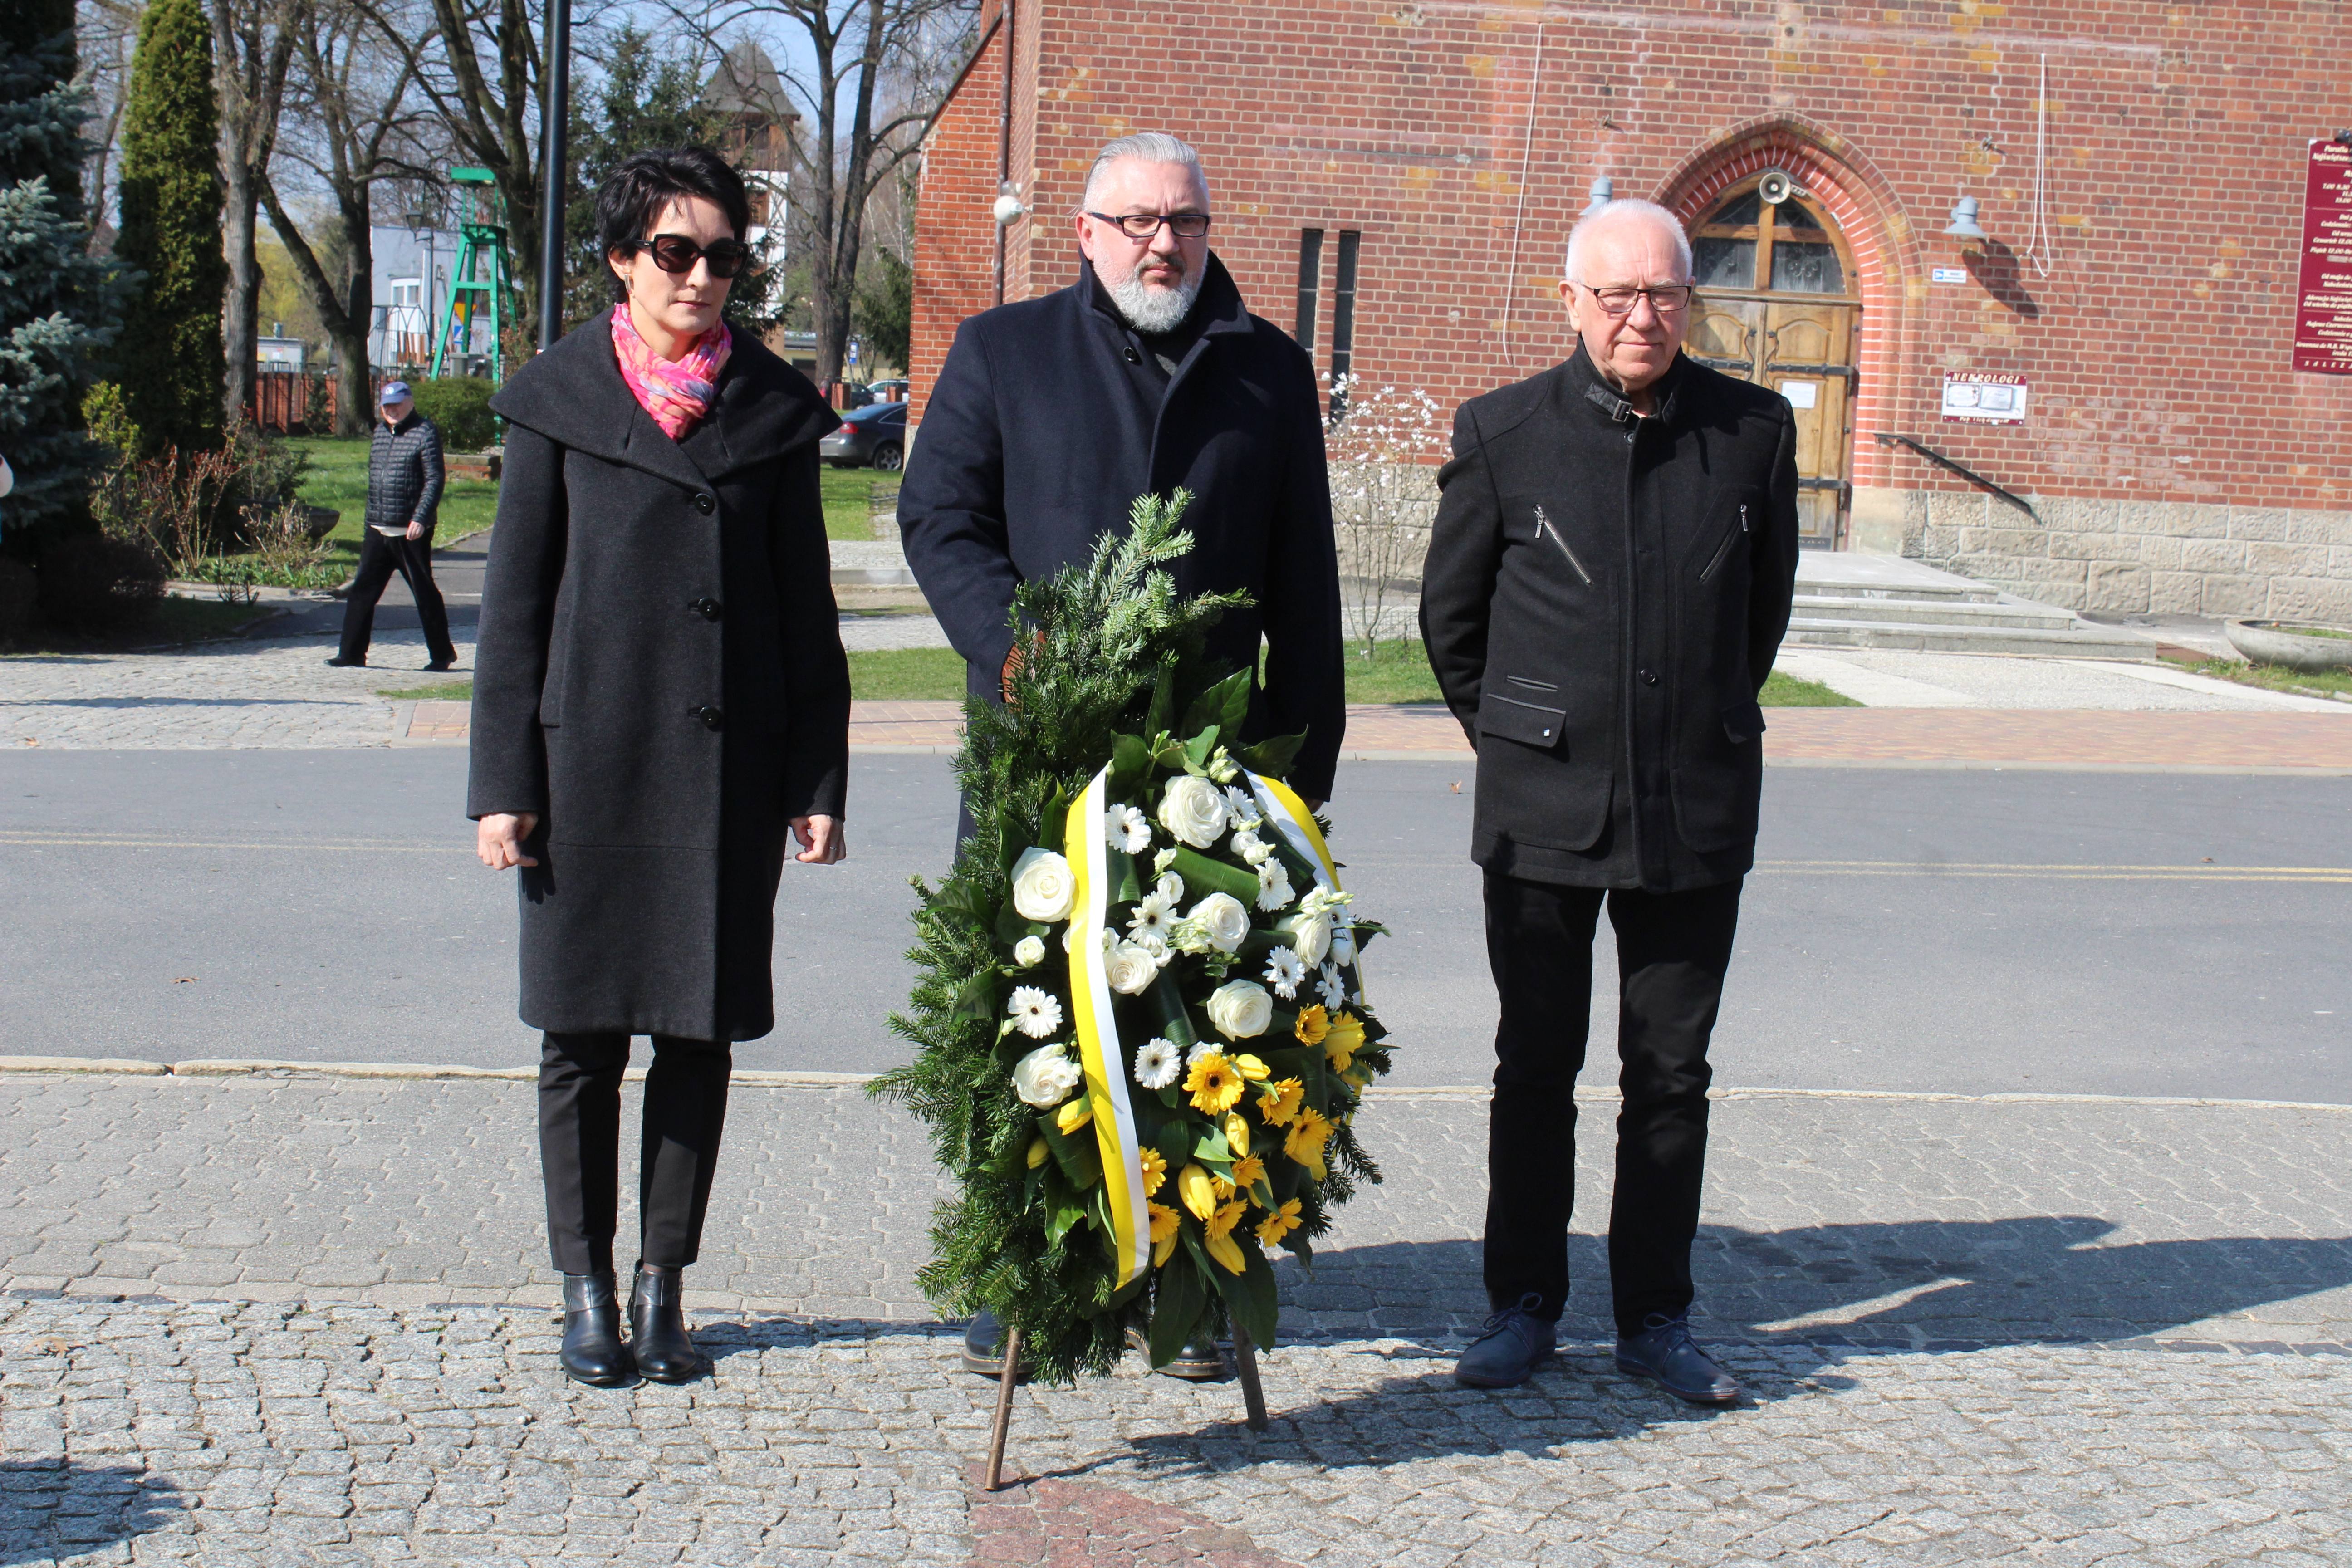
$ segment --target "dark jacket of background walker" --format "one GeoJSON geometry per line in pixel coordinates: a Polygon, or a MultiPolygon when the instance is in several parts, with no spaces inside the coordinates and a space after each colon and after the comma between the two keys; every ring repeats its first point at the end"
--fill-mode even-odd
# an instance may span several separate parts
{"type": "Polygon", "coordinates": [[[1487,870],[1551,884],[1681,891],[1741,877],[1751,867],[1760,797],[1762,715],[1757,700],[1790,617],[1799,536],[1793,415],[1781,396],[1682,358],[1660,384],[1657,417],[1633,418],[1580,348],[1569,363],[1461,405],[1424,573],[1421,619],[1429,657],[1445,699],[1478,752],[1473,857],[1487,870]]]}
{"type": "Polygon", "coordinates": [[[808,380],[740,331],[710,413],[680,445],[660,431],[625,384],[603,314],[528,364],[491,404],[510,423],[477,651],[468,814],[538,812],[543,819],[529,847],[541,865],[521,871],[521,1018],[538,1029],[745,1040],[771,1029],[772,914],[791,816],[844,810],[850,691],[830,579],[816,443],[839,422],[808,380]]]}
{"type": "Polygon", "coordinates": [[[1244,738],[1307,732],[1290,781],[1309,798],[1328,798],[1346,721],[1340,614],[1320,407],[1312,361],[1288,334],[1250,313],[1222,263],[1211,257],[1192,317],[1197,333],[1172,374],[1154,364],[1082,260],[1080,280],[1058,292],[984,310],[960,326],[909,448],[898,511],[908,558],[952,645],[969,660],[969,692],[994,701],[1012,637],[1007,616],[1016,584],[1087,560],[1104,532],[1123,532],[1137,497],[1187,488],[1195,498],[1183,521],[1197,544],[1172,570],[1180,593],[1246,589],[1255,605],[1228,614],[1210,636],[1209,654],[1237,666],[1255,665],[1262,633],[1267,645],[1265,689],[1253,705],[1244,738]]]}

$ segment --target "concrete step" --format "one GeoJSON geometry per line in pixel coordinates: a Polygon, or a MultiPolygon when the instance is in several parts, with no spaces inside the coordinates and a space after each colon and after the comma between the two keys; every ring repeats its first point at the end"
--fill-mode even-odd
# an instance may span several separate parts
{"type": "Polygon", "coordinates": [[[905,559],[901,547],[893,541],[830,541],[831,581],[836,586],[883,587],[915,587],[918,581],[905,559]]]}
{"type": "Polygon", "coordinates": [[[1948,598],[1933,599],[1854,597],[1800,593],[1794,599],[1795,614],[1814,619],[1881,623],[2005,626],[2031,629],[2066,629],[2075,626],[2075,616],[2061,608],[2016,601],[1948,598]]]}
{"type": "Polygon", "coordinates": [[[1974,626],[1924,622],[1879,622],[1800,616],[1792,618],[1786,642],[1797,646],[1942,652],[1959,652],[2118,659],[2148,659],[2156,657],[2153,642],[2083,622],[2059,628],[2000,626],[1974,626]]]}
{"type": "Polygon", "coordinates": [[[1797,574],[1799,592],[1843,597],[1885,598],[1924,601],[1965,601],[1990,604],[2001,595],[1991,586],[1905,558],[1843,552],[1807,551],[1801,555],[1797,574]]]}

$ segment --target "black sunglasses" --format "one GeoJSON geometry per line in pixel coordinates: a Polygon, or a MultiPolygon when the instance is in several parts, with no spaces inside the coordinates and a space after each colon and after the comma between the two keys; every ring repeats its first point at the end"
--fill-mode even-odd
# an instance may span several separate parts
{"type": "Polygon", "coordinates": [[[685,237],[667,234],[634,242],[631,249],[650,252],[656,265],[667,273],[680,274],[691,272],[698,259],[707,260],[712,277],[730,280],[741,272],[751,258],[750,247],[734,239],[720,240],[706,247],[685,237]]]}

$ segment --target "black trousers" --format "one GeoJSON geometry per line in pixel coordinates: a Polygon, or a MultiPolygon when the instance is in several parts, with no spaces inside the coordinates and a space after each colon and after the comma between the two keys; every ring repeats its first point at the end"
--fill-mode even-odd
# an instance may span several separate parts
{"type": "MultiPolygon", "coordinates": [[[[631,1037],[618,1034],[544,1034],[539,1088],[540,1138],[552,1263],[560,1272],[578,1274],[612,1269],[616,1226],[621,1092],[631,1037]]],[[[642,1261],[661,1267],[682,1268],[696,1262],[724,1124],[732,1055],[729,1043],[656,1036],[646,1084],[639,1176],[642,1261]]]]}
{"type": "MultiPolygon", "coordinates": [[[[1608,1240],[1613,1313],[1620,1335],[1640,1332],[1646,1314],[1681,1315],[1694,1300],[1689,1256],[1700,1209],[1711,1076],[1706,1055],[1733,944],[1742,883],[1737,881],[1671,895],[1615,889],[1604,893],[1619,949],[1621,1088],[1613,1191],[1608,1240]]],[[[1586,1055],[1591,999],[1592,941],[1604,890],[1527,881],[1489,872],[1484,883],[1489,956],[1501,1003],[1489,1146],[1489,1195],[1484,1248],[1485,1282],[1492,1309],[1515,1306],[1530,1291],[1541,1299],[1540,1316],[1557,1320],[1569,1294],[1567,1234],[1573,1206],[1577,1109],[1571,1090],[1586,1055]]]]}
{"type": "Polygon", "coordinates": [[[431,572],[431,536],[416,541],[384,535],[368,527],[362,531],[362,558],[348,595],[339,657],[346,660],[364,660],[371,642],[374,612],[383,590],[395,571],[404,579],[417,607],[432,662],[453,662],[457,655],[449,632],[446,606],[431,572]]]}

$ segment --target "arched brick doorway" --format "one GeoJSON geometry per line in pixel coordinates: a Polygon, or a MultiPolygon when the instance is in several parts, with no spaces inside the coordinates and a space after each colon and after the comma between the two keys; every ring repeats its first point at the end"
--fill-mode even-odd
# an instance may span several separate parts
{"type": "Polygon", "coordinates": [[[1855,432],[1885,427],[1901,339],[1906,224],[1895,208],[1888,186],[1844,144],[1800,121],[1777,120],[1742,129],[1693,157],[1665,183],[1658,198],[1692,232],[1701,292],[1692,322],[1690,353],[1723,370],[1780,390],[1796,407],[1805,545],[1835,549],[1847,543],[1853,488],[1874,480],[1879,457],[1873,443],[1855,441],[1855,432]]]}

